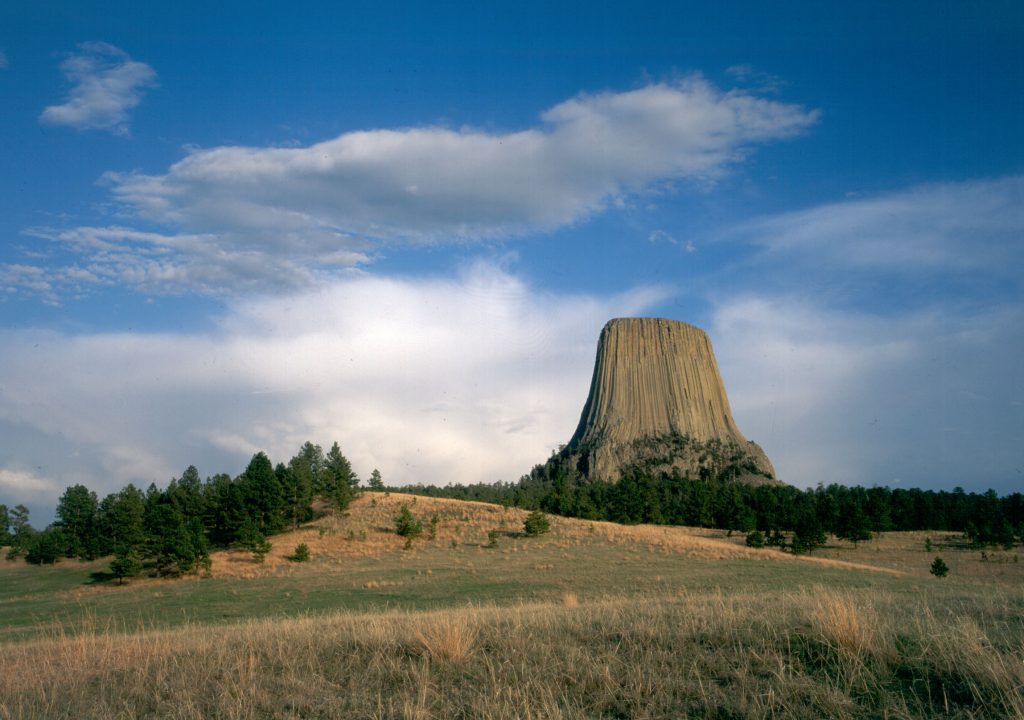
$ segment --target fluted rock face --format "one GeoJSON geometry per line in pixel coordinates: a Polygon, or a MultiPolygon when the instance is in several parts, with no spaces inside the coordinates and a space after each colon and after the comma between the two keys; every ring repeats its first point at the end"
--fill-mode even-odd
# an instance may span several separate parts
{"type": "Polygon", "coordinates": [[[736,426],[708,335],[698,328],[682,322],[658,318],[622,318],[609,321],[601,333],[590,391],[578,428],[565,451],[580,455],[580,467],[589,478],[617,480],[624,465],[643,461],[660,469],[676,468],[695,477],[708,461],[708,447],[730,455],[745,469],[739,479],[766,481],[775,477],[774,470],[761,448],[746,439],[736,426]]]}

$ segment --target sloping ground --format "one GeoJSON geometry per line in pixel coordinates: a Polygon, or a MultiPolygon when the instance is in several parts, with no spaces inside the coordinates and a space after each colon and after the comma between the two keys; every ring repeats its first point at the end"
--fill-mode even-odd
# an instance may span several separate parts
{"type": "MultiPolygon", "coordinates": [[[[424,534],[414,542],[413,551],[457,547],[482,548],[488,541],[488,532],[497,531],[504,542],[520,538],[528,511],[485,503],[390,493],[363,493],[345,512],[328,514],[299,529],[273,537],[273,548],[262,564],[254,563],[248,553],[240,551],[221,551],[213,554],[213,576],[254,577],[270,575],[294,565],[288,558],[299,543],[307,544],[313,557],[323,561],[378,557],[403,554],[404,539],[395,533],[394,517],[405,504],[423,524],[424,534]],[[429,538],[430,519],[437,516],[436,537],[429,538]]],[[[809,556],[796,556],[770,549],[747,548],[733,539],[709,537],[705,530],[682,527],[644,525],[628,526],[611,523],[549,516],[551,530],[544,540],[566,548],[601,542],[673,554],[689,558],[709,560],[746,560],[807,563],[825,566],[901,574],[898,570],[884,566],[809,556]]]]}

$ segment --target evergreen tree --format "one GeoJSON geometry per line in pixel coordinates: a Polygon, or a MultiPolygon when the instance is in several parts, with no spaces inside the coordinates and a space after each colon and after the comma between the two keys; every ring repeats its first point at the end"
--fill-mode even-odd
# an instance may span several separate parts
{"type": "Polygon", "coordinates": [[[63,537],[67,545],[61,552],[67,556],[90,560],[98,555],[98,533],[97,522],[98,504],[96,494],[84,486],[79,484],[68,488],[60,498],[56,509],[57,523],[63,530],[63,537]]]}
{"type": "Polygon", "coordinates": [[[295,468],[294,457],[288,467],[279,463],[275,468],[275,473],[281,485],[284,494],[287,520],[291,526],[298,528],[301,523],[312,519],[313,515],[312,506],[312,486],[310,474],[299,468],[295,468]]]}
{"type": "Polygon", "coordinates": [[[29,521],[29,511],[26,506],[19,504],[9,513],[10,519],[10,548],[7,555],[8,559],[12,559],[27,551],[29,545],[37,532],[31,525],[29,521]]]}
{"type": "Polygon", "coordinates": [[[524,530],[527,536],[534,536],[546,533],[550,530],[550,524],[546,514],[539,510],[535,510],[528,515],[524,522],[524,530]]]}
{"type": "Polygon", "coordinates": [[[355,496],[359,481],[348,460],[342,453],[337,442],[334,442],[326,457],[326,471],[325,494],[340,509],[344,509],[355,496]]]}
{"type": "Polygon", "coordinates": [[[11,518],[9,508],[5,505],[0,503],[0,547],[11,546],[13,539],[13,535],[10,531],[11,525],[11,518]]]}
{"type": "Polygon", "coordinates": [[[118,585],[123,584],[124,578],[137,576],[142,571],[142,562],[139,550],[135,547],[125,546],[120,549],[111,563],[111,571],[114,576],[118,578],[118,585]]]}
{"type": "Polygon", "coordinates": [[[252,458],[241,478],[242,496],[248,515],[256,524],[260,532],[265,535],[273,534],[283,529],[285,525],[285,502],[284,493],[270,460],[264,452],[258,452],[252,458]]]}
{"type": "Polygon", "coordinates": [[[374,468],[371,473],[368,482],[369,489],[375,491],[383,491],[385,488],[381,474],[378,469],[374,468]]]}
{"type": "Polygon", "coordinates": [[[43,531],[35,534],[27,546],[25,559],[28,563],[40,565],[45,564],[54,564],[64,554],[69,542],[62,528],[54,525],[47,528],[43,531]]]}
{"type": "Polygon", "coordinates": [[[410,539],[417,537],[422,533],[422,525],[412,514],[407,505],[403,504],[400,509],[399,513],[394,517],[396,533],[401,536],[410,539]]]}
{"type": "Polygon", "coordinates": [[[145,519],[145,499],[141,491],[131,484],[117,493],[108,496],[101,502],[100,523],[103,538],[104,554],[113,553],[119,558],[124,558],[132,553],[140,559],[146,544],[145,519]]]}

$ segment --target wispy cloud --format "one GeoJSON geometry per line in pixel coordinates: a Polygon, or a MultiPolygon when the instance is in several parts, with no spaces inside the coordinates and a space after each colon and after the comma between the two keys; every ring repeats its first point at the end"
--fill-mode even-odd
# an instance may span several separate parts
{"type": "Polygon", "coordinates": [[[757,249],[745,265],[729,267],[730,294],[715,293],[712,331],[737,418],[747,435],[763,443],[784,479],[803,484],[832,481],[888,484],[902,478],[916,484],[1011,489],[1020,459],[1018,438],[1024,427],[1024,382],[1019,359],[1024,353],[1024,298],[1019,270],[1024,262],[1024,178],[1009,178],[933,185],[826,205],[747,223],[736,235],[757,249]]]}
{"type": "Polygon", "coordinates": [[[736,235],[777,255],[804,255],[846,269],[895,270],[911,272],[983,267],[993,271],[1004,270],[1016,272],[1016,265],[1024,256],[1024,248],[1019,241],[1024,233],[1024,177],[1012,176],[1007,178],[926,185],[875,197],[834,203],[753,221],[739,228],[736,235]]]}
{"type": "Polygon", "coordinates": [[[336,250],[309,238],[293,243],[289,253],[272,253],[260,248],[247,249],[242,242],[223,236],[188,234],[169,235],[116,226],[104,227],[82,227],[65,230],[30,228],[24,234],[50,242],[62,253],[79,257],[82,261],[69,265],[40,265],[16,264],[0,265],[0,288],[11,294],[19,292],[36,296],[51,304],[60,304],[62,299],[86,294],[98,287],[130,287],[150,295],[196,294],[209,296],[262,291],[286,292],[325,281],[367,258],[354,250],[336,250]]]}
{"type": "Polygon", "coordinates": [[[61,64],[61,70],[72,86],[66,99],[62,104],[46,107],[40,116],[40,121],[47,124],[67,126],[80,130],[102,129],[121,135],[129,134],[128,111],[138,105],[145,89],[155,84],[157,74],[149,65],[132,59],[121,49],[103,42],[87,42],[78,46],[78,52],[69,55],[61,64]]]}
{"type": "MultiPolygon", "coordinates": [[[[602,325],[610,316],[641,313],[665,298],[668,290],[649,287],[606,298],[545,292],[492,265],[476,263],[453,277],[418,279],[351,278],[311,291],[233,304],[210,333],[68,335],[34,331],[0,331],[4,352],[0,356],[0,432],[11,441],[4,459],[11,466],[34,467],[33,459],[46,457],[47,467],[36,474],[61,487],[72,476],[104,493],[128,482],[164,482],[192,461],[205,472],[238,471],[252,452],[264,448],[276,459],[287,459],[304,440],[339,441],[361,475],[378,466],[388,482],[468,482],[516,479],[571,435],[586,396],[596,339],[602,325]]],[[[11,495],[0,486],[0,498],[11,495]]]]}
{"type": "Polygon", "coordinates": [[[9,66],[9,62],[5,52],[2,50],[0,50],[0,69],[5,69],[9,66]]]}

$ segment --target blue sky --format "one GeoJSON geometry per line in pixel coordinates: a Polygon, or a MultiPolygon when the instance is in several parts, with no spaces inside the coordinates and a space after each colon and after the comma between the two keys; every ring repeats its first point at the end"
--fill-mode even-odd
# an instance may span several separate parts
{"type": "Polygon", "coordinates": [[[238,471],[256,449],[286,460],[304,440],[340,444],[363,476],[376,466],[390,483],[513,480],[571,436],[585,397],[598,331],[614,315],[660,315],[694,323],[710,332],[739,425],[764,446],[783,479],[803,487],[823,482],[1013,490],[1024,485],[1024,297],[1021,286],[1024,247],[1024,11],[1019,3],[783,3],[513,4],[192,4],[14,2],[0,7],[0,499],[47,513],[64,486],[79,481],[106,493],[128,482],[163,484],[193,462],[203,475],[238,471]]]}

